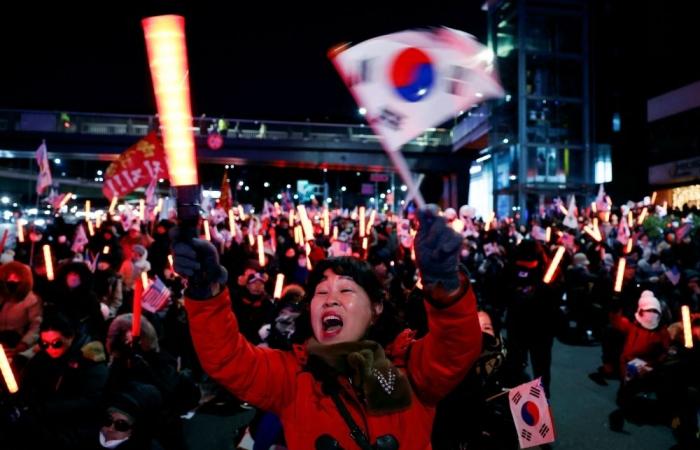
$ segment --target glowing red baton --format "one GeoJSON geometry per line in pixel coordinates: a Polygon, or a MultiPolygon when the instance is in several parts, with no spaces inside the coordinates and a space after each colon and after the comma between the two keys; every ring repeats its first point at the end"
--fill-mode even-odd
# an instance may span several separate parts
{"type": "Polygon", "coordinates": [[[338,238],[338,227],[337,225],[333,227],[333,231],[332,238],[333,240],[337,240],[338,238]]]}
{"type": "Polygon", "coordinates": [[[135,282],[134,290],[133,303],[132,332],[132,336],[136,337],[140,336],[141,329],[141,325],[140,321],[141,317],[142,303],[143,294],[148,285],[148,280],[146,272],[142,272],[139,280],[135,282]]]}
{"type": "Polygon", "coordinates": [[[591,210],[594,214],[597,213],[597,209],[596,202],[592,202],[591,205],[591,210]]]}
{"type": "Polygon", "coordinates": [[[70,192],[66,194],[65,194],[58,206],[57,211],[60,211],[62,207],[66,205],[70,200],[72,198],[72,194],[70,192]]]}
{"type": "Polygon", "coordinates": [[[107,245],[105,245],[103,249],[103,254],[108,255],[110,252],[110,247],[107,245]]]}
{"type": "Polygon", "coordinates": [[[633,239],[631,238],[629,238],[627,243],[626,246],[625,253],[628,254],[632,252],[633,244],[633,239]]]}
{"type": "Polygon", "coordinates": [[[551,238],[551,227],[547,227],[545,233],[545,242],[550,242],[551,238]]]}
{"type": "Polygon", "coordinates": [[[297,207],[302,226],[305,237],[307,241],[314,239],[313,227],[309,219],[304,205],[299,205],[297,207]]]}
{"type": "Polygon", "coordinates": [[[275,286],[273,294],[273,298],[278,300],[281,298],[284,281],[285,277],[283,273],[278,273],[280,274],[277,274],[275,286]]]}
{"type": "Polygon", "coordinates": [[[22,219],[18,219],[16,224],[17,228],[17,239],[21,244],[25,241],[23,225],[23,221],[22,219]]]}
{"type": "Polygon", "coordinates": [[[210,232],[209,223],[207,219],[204,219],[203,222],[203,226],[205,238],[207,241],[211,241],[211,236],[210,232]]]}
{"type": "Polygon", "coordinates": [[[634,226],[634,222],[633,213],[632,211],[629,211],[627,217],[627,222],[630,227],[632,227],[634,226]]]}
{"type": "Polygon", "coordinates": [[[145,220],[145,201],[144,199],[140,199],[139,202],[139,218],[141,222],[144,222],[145,220]]]}
{"type": "Polygon", "coordinates": [[[9,233],[9,230],[7,229],[6,228],[3,232],[2,238],[0,240],[0,255],[4,250],[9,233]]]}
{"type": "Polygon", "coordinates": [[[365,226],[366,225],[365,220],[365,208],[364,206],[360,206],[359,211],[359,235],[360,237],[364,237],[366,233],[365,226]]]}
{"type": "Polygon", "coordinates": [[[171,182],[173,186],[192,186],[198,184],[194,139],[192,132],[192,120],[188,74],[188,64],[185,37],[185,22],[183,17],[174,15],[164,15],[143,19],[142,21],[158,112],[163,134],[163,139],[171,182]]]}
{"type": "Polygon", "coordinates": [[[655,191],[653,191],[651,198],[651,204],[654,205],[657,197],[657,192],[655,191]]]}
{"type": "Polygon", "coordinates": [[[626,263],[625,257],[620,257],[618,265],[617,270],[614,288],[614,292],[621,292],[626,263]]]}
{"type": "Polygon", "coordinates": [[[50,281],[54,280],[54,273],[53,264],[50,245],[46,244],[43,247],[44,264],[45,264],[47,279],[50,281]]]}
{"type": "Polygon", "coordinates": [[[548,268],[544,278],[544,283],[549,284],[553,278],[554,274],[560,263],[564,253],[566,249],[562,246],[559,246],[556,251],[555,255],[548,268]]]}
{"type": "Polygon", "coordinates": [[[87,224],[89,234],[91,237],[95,234],[93,225],[92,221],[88,219],[86,222],[87,224]]]}
{"type": "Polygon", "coordinates": [[[18,391],[18,386],[11,368],[10,364],[3,347],[0,343],[0,370],[5,381],[9,393],[13,394],[18,391]]]}
{"type": "Polygon", "coordinates": [[[681,310],[682,314],[682,320],[684,335],[684,346],[689,349],[693,348],[693,343],[691,323],[689,305],[683,305],[681,310]]]}
{"type": "Polygon", "coordinates": [[[89,220],[89,216],[91,211],[91,202],[90,200],[86,200],[85,203],[85,214],[86,220],[89,220]]]}
{"type": "Polygon", "coordinates": [[[324,228],[324,235],[329,237],[330,233],[330,216],[328,208],[326,207],[323,212],[324,228]]]}

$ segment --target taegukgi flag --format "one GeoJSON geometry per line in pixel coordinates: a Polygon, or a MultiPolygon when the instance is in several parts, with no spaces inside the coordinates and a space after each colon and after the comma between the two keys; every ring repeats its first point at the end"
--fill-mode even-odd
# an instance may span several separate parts
{"type": "Polygon", "coordinates": [[[473,105],[489,98],[503,96],[504,92],[500,84],[493,64],[494,56],[493,52],[479,43],[469,34],[449,28],[441,28],[427,31],[404,31],[371,39],[350,47],[344,46],[332,50],[330,56],[359,106],[365,108],[367,120],[381,140],[388,151],[394,151],[429,128],[439,125],[473,105]]]}
{"type": "Polygon", "coordinates": [[[553,442],[555,438],[555,433],[549,405],[540,377],[532,381],[513,388],[509,393],[509,405],[518,436],[520,447],[523,449],[553,442]]]}

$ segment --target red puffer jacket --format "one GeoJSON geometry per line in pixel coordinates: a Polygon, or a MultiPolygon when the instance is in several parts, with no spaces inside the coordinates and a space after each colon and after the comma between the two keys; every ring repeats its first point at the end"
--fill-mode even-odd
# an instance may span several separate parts
{"type": "Polygon", "coordinates": [[[627,363],[636,358],[642,359],[652,366],[661,361],[664,357],[670,345],[670,335],[666,326],[661,326],[654,330],[647,330],[635,321],[631,321],[620,313],[614,313],[610,315],[611,325],[616,329],[625,334],[625,341],[622,353],[620,359],[620,374],[623,380],[625,379],[626,367],[627,363]]]}
{"type": "MultiPolygon", "coordinates": [[[[213,299],[202,301],[186,300],[193,341],[200,360],[207,373],[241,399],[264,410],[275,412],[282,421],[288,448],[292,450],[307,450],[315,448],[316,439],[323,434],[329,434],[345,449],[359,449],[358,445],[351,439],[348,426],[339,413],[331,397],[322,392],[320,383],[304,368],[306,353],[304,347],[293,352],[254,347],[239,334],[237,322],[231,309],[228,291],[224,291],[213,299]]],[[[341,379],[341,384],[355,401],[346,403],[355,421],[373,443],[380,436],[391,434],[397,439],[402,450],[426,450],[431,448],[430,439],[436,403],[461,381],[481,351],[481,334],[476,313],[476,299],[470,287],[458,302],[443,308],[437,308],[426,302],[430,332],[421,339],[413,341],[403,354],[408,359],[394,362],[396,366],[407,374],[412,388],[411,405],[403,411],[381,415],[370,415],[347,381],[341,379]]]]}

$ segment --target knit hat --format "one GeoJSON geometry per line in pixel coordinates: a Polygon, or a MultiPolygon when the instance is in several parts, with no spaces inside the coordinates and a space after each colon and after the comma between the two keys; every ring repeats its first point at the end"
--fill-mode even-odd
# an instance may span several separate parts
{"type": "Polygon", "coordinates": [[[587,257],[584,253],[576,253],[573,258],[573,264],[577,266],[583,265],[587,266],[591,264],[587,257]]]}
{"type": "Polygon", "coordinates": [[[114,396],[107,404],[108,408],[118,410],[134,419],[135,423],[141,423],[157,416],[161,407],[162,401],[162,397],[158,389],[151,385],[147,384],[132,382],[114,396]]]}

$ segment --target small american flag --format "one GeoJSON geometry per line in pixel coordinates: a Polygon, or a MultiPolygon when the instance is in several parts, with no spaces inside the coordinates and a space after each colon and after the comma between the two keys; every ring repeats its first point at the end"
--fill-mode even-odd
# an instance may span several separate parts
{"type": "Polygon", "coordinates": [[[156,275],[155,279],[144,293],[142,299],[142,308],[152,313],[155,313],[161,310],[166,306],[171,295],[171,292],[156,275]]]}

